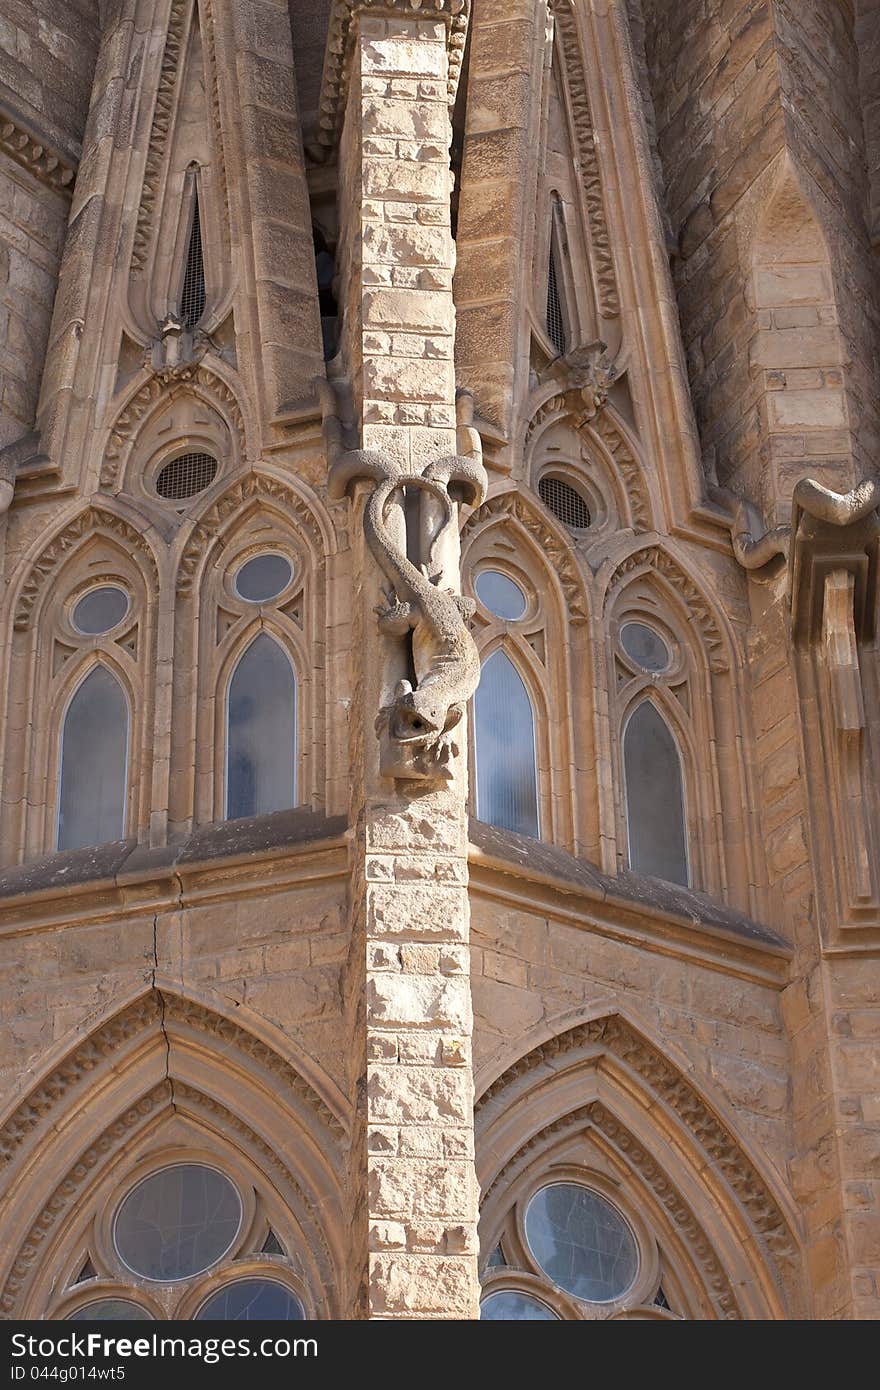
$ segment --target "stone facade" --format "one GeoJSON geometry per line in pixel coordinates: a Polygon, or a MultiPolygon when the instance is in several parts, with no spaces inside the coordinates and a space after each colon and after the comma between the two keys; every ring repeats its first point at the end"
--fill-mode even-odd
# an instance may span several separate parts
{"type": "Polygon", "coordinates": [[[194,1318],[214,1299],[273,1298],[317,1318],[543,1318],[876,1318],[880,1312],[880,888],[877,623],[880,532],[879,8],[871,1],[683,0],[584,0],[79,0],[65,7],[0,0],[0,560],[4,573],[0,693],[0,1309],[4,1318],[60,1319],[121,1299],[144,1316],[194,1318]],[[202,1215],[206,1254],[127,1250],[124,1213],[188,1165],[224,1184],[238,1213],[225,1236],[202,1215]],[[566,1200],[615,1256],[588,1269],[552,1262],[536,1224],[566,1200]]]}

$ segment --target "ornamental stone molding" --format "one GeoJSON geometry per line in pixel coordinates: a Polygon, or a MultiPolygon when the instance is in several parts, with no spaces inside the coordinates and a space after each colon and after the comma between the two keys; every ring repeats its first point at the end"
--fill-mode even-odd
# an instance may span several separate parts
{"type": "Polygon", "coordinates": [[[29,628],[34,606],[43,588],[58,567],[80,542],[101,530],[110,531],[129,549],[136,551],[147,562],[153,586],[158,587],[158,571],[154,554],[145,537],[130,523],[117,513],[97,503],[93,503],[69,522],[53,539],[33,564],[19,597],[14,620],[15,630],[21,630],[29,628]]]}
{"type": "Polygon", "coordinates": [[[313,1215],[314,1207],[291,1169],[271,1145],[222,1102],[191,1085],[169,1077],[140,1098],[102,1132],[68,1171],[44,1205],[16,1256],[0,1297],[0,1309],[8,1316],[15,1316],[33,1275],[36,1262],[44,1253],[55,1229],[96,1172],[117,1153],[129,1146],[136,1132],[163,1110],[175,1110],[196,1115],[201,1112],[210,1118],[213,1128],[228,1142],[256,1159],[261,1171],[295,1194],[297,1201],[294,1211],[307,1230],[311,1247],[317,1246],[319,1254],[316,1264],[325,1289],[334,1287],[335,1263],[320,1221],[313,1215]]]}
{"type": "Polygon", "coordinates": [[[305,534],[316,556],[321,557],[326,549],[324,537],[313,512],[306,501],[293,486],[274,476],[250,470],[246,475],[229,487],[196,523],[183,551],[177,573],[177,591],[183,594],[191,592],[199,563],[211,541],[215,539],[223,525],[251,500],[260,499],[276,503],[287,519],[295,522],[305,534]]]}
{"type": "Polygon", "coordinates": [[[174,111],[174,95],[187,21],[193,0],[172,0],[165,45],[161,62],[158,86],[132,250],[131,271],[134,278],[144,274],[148,253],[150,232],[161,183],[161,170],[174,111]]]}
{"type": "Polygon", "coordinates": [[[653,571],[663,578],[681,597],[688,609],[689,617],[699,631],[707,651],[710,668],[716,674],[727,671],[729,667],[725,640],[707,601],[695,583],[668,552],[658,545],[653,545],[635,551],[618,563],[609,578],[606,588],[606,608],[612,596],[628,578],[641,570],[653,571]]]}
{"type": "Polygon", "coordinates": [[[701,1273],[705,1287],[720,1318],[727,1320],[741,1320],[743,1316],[730,1282],[702,1226],[668,1174],[622,1122],[599,1100],[568,1113],[544,1127],[523,1144],[500,1171],[483,1196],[485,1203],[496,1191],[508,1189],[517,1175],[552,1145],[578,1135],[591,1128],[601,1134],[623,1164],[636,1172],[668,1214],[676,1232],[686,1245],[693,1260],[701,1273]]]}
{"type": "Polygon", "coordinates": [[[583,55],[577,28],[577,18],[570,0],[552,0],[551,8],[562,50],[583,195],[588,217],[591,245],[599,294],[599,308],[604,318],[613,319],[620,314],[620,302],[598,158],[583,55]]]}
{"type": "Polygon", "coordinates": [[[69,198],[72,192],[77,170],[77,164],[45,142],[45,140],[28,129],[20,116],[10,112],[4,105],[0,104],[0,149],[41,183],[69,198]]]}
{"type": "Polygon", "coordinates": [[[334,0],[330,16],[319,107],[318,122],[315,138],[319,147],[329,151],[336,143],[340,133],[347,100],[349,76],[348,72],[354,19],[361,12],[379,17],[399,15],[428,22],[434,19],[445,22],[447,28],[448,68],[447,86],[450,108],[454,102],[463,59],[469,14],[470,0],[334,0]]]}
{"type": "Polygon", "coordinates": [[[519,523],[534,540],[546,560],[558,575],[567,604],[569,620],[575,627],[587,623],[589,617],[582,580],[571,552],[570,544],[561,537],[549,523],[539,505],[523,492],[509,490],[491,497],[470,515],[462,530],[462,543],[469,539],[491,521],[509,518],[519,523]]]}
{"type": "Polygon", "coordinates": [[[106,1066],[125,1044],[151,1028],[166,1030],[172,1024],[189,1027],[211,1039],[214,1044],[232,1047],[271,1074],[281,1087],[309,1109],[322,1128],[338,1140],[347,1132],[343,1122],[294,1066],[253,1034],[196,1001],[153,988],[104,1023],[64,1059],[14,1110],[0,1129],[0,1165],[11,1165],[21,1146],[49,1127],[51,1114],[79,1084],[92,1073],[106,1066]]]}
{"type": "Polygon", "coordinates": [[[547,1040],[506,1069],[483,1093],[474,1107],[477,1116],[539,1068],[587,1047],[600,1047],[636,1072],[654,1096],[664,1103],[678,1118],[740,1204],[758,1238],[789,1285],[800,1256],[787,1220],[774,1196],[734,1136],[675,1065],[618,1014],[586,1022],[547,1040]]]}
{"type": "Polygon", "coordinates": [[[170,1081],[165,1080],[140,1099],[102,1132],[98,1138],[80,1157],[57,1186],[32,1225],[25,1241],[18,1251],[0,1297],[0,1308],[5,1316],[13,1317],[18,1310],[18,1303],[31,1278],[36,1262],[43,1253],[57,1223],[66,1213],[96,1169],[127,1144],[135,1130],[155,1112],[171,1103],[173,1089],[170,1081]]]}
{"type": "Polygon", "coordinates": [[[179,393],[189,391],[205,397],[219,408],[221,413],[229,422],[237,437],[241,457],[246,457],[246,440],[243,416],[237,395],[225,380],[209,367],[193,362],[184,365],[178,373],[167,376],[154,372],[128,400],[119,412],[111,428],[102,463],[100,478],[101,488],[112,490],[118,482],[121,458],[137,434],[138,427],[151,410],[164,400],[171,401],[179,393]]]}

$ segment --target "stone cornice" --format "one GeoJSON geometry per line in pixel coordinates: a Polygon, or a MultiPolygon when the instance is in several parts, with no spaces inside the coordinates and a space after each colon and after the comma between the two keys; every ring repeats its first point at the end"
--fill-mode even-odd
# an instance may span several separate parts
{"type": "Polygon", "coordinates": [[[0,99],[0,149],[42,183],[67,197],[71,195],[77,169],[76,163],[56,149],[47,144],[43,138],[27,127],[20,115],[11,111],[5,102],[0,99]]]}
{"type": "Polygon", "coordinates": [[[647,951],[696,964],[775,989],[785,988],[790,976],[791,947],[774,932],[738,912],[695,891],[627,874],[612,877],[557,847],[534,842],[471,819],[469,865],[472,911],[480,896],[647,951]]]}
{"type": "Polygon", "coordinates": [[[448,85],[450,106],[454,101],[462,65],[470,4],[470,0],[333,0],[329,23],[315,140],[318,146],[328,150],[336,144],[341,128],[347,98],[353,25],[352,21],[359,13],[366,12],[378,18],[401,16],[423,21],[442,20],[446,23],[449,58],[448,85]]]}

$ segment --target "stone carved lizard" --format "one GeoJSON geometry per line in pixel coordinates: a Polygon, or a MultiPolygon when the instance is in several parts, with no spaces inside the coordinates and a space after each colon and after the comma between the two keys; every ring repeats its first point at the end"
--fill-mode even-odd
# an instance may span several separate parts
{"type": "Polygon", "coordinates": [[[467,419],[461,434],[471,444],[472,454],[449,456],[428,464],[422,472],[408,471],[389,456],[373,451],[343,449],[342,430],[333,405],[323,393],[325,432],[331,459],[328,487],[331,498],[341,499],[358,480],[374,482],[363,516],[366,541],[390,587],[386,603],[376,608],[381,633],[401,639],[411,633],[415,687],[408,679],[398,682],[393,702],[380,709],[375,726],[383,743],[382,773],[399,780],[448,781],[452,776],[451,760],[457,751],[453,734],[479,681],[481,661],[467,625],[474,603],[440,584],[436,559],[449,532],[457,523],[456,502],[478,505],[486,497],[487,477],[467,419]],[[391,505],[403,502],[404,490],[412,489],[433,498],[441,515],[435,531],[417,565],[397,540],[388,523],[391,505]]]}

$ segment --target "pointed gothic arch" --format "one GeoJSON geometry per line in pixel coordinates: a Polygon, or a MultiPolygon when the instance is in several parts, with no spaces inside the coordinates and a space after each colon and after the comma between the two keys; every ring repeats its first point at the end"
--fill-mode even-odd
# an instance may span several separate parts
{"type": "Polygon", "coordinates": [[[477,1084],[476,1133],[478,1176],[483,1193],[482,1239],[485,1252],[496,1239],[519,1182],[558,1163],[591,1165],[584,1141],[596,1136],[597,1168],[623,1184],[632,1205],[640,1205],[674,1264],[678,1260],[682,1286],[692,1289],[690,1316],[717,1318],[780,1318],[801,1316],[801,1254],[797,1222],[777,1176],[765,1168],[722,1101],[702,1090],[690,1065],[683,1066],[642,1028],[616,1012],[591,1017],[554,1032],[545,1026],[543,1039],[515,1056],[488,1084],[477,1084]]]}
{"type": "Polygon", "coordinates": [[[571,769],[591,767],[596,758],[595,662],[589,627],[590,597],[567,534],[530,492],[519,489],[498,493],[470,516],[462,531],[462,563],[465,591],[478,599],[473,625],[478,646],[484,659],[502,642],[526,681],[535,715],[541,837],[596,858],[598,839],[595,789],[590,779],[575,776],[571,769]],[[485,569],[501,571],[519,585],[527,600],[521,621],[501,622],[480,600],[474,584],[485,569]]]}
{"type": "Polygon", "coordinates": [[[84,1228],[102,1217],[96,1193],[121,1182],[140,1156],[185,1152],[187,1143],[212,1145],[263,1186],[276,1223],[284,1221],[324,1316],[332,1315],[336,1290],[344,1286],[344,1225],[338,1162],[344,1121],[334,1089],[307,1066],[320,1091],[302,1073],[286,1039],[281,1053],[274,1030],[254,1019],[255,1031],[245,1026],[240,1010],[234,1020],[217,1008],[162,984],[147,989],[96,1023],[88,1037],[60,1056],[0,1123],[0,1149],[6,1173],[2,1218],[8,1238],[0,1306],[6,1316],[43,1316],[59,1270],[80,1254],[84,1228]],[[163,1125],[178,1124],[182,1116],[191,1128],[182,1150],[179,1128],[163,1138],[163,1125]]]}

